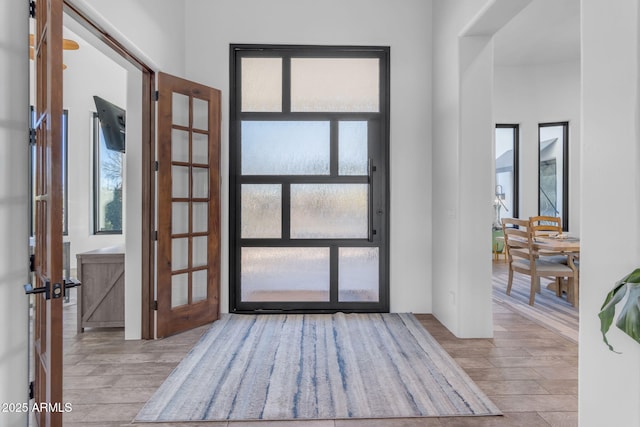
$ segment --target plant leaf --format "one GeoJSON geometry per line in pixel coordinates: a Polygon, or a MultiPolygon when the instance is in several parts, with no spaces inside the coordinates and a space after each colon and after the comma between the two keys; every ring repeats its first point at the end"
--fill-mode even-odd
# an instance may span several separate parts
{"type": "Polygon", "coordinates": [[[636,283],[628,283],[627,288],[629,293],[629,297],[620,313],[616,322],[616,326],[636,341],[640,343],[640,307],[638,303],[640,296],[640,284],[636,283]]]}
{"type": "Polygon", "coordinates": [[[601,311],[610,308],[609,306],[617,304],[622,298],[617,299],[616,301],[612,302],[612,300],[622,287],[626,286],[626,281],[624,280],[629,276],[626,276],[625,279],[621,279],[621,280],[617,282],[615,286],[607,295],[603,304],[601,308],[601,311]]]}
{"type": "Polygon", "coordinates": [[[628,276],[624,279],[620,280],[612,290],[608,294],[598,315],[601,321],[601,331],[603,336],[603,340],[610,350],[616,352],[609,343],[607,339],[606,334],[609,330],[612,324],[615,313],[615,305],[623,299],[627,291],[627,285],[624,281],[628,276]]]}
{"type": "Polygon", "coordinates": [[[609,330],[615,315],[615,305],[622,300],[629,290],[630,295],[617,320],[616,326],[640,343],[640,268],[636,268],[635,270],[618,281],[613,288],[607,295],[598,315],[601,322],[601,331],[603,335],[603,340],[611,351],[615,351],[608,341],[606,335],[609,330]]]}
{"type": "Polygon", "coordinates": [[[635,284],[640,283],[640,268],[639,268],[635,270],[624,279],[627,283],[631,283],[635,284]]]}

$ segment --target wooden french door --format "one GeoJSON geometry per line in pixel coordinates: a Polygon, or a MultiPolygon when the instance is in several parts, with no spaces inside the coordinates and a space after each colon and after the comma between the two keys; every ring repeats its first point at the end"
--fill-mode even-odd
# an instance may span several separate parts
{"type": "Polygon", "coordinates": [[[62,426],[63,407],[63,337],[62,306],[64,293],[62,228],[63,224],[62,169],[62,118],[63,114],[62,99],[62,20],[63,0],[36,0],[34,51],[36,97],[35,108],[36,156],[35,195],[35,292],[35,310],[34,345],[35,371],[34,394],[35,404],[48,409],[36,413],[36,420],[40,426],[62,426]]]}
{"type": "Polygon", "coordinates": [[[215,321],[219,316],[220,241],[220,91],[170,75],[158,73],[158,200],[157,289],[158,313],[157,336],[162,337],[215,321]]]}

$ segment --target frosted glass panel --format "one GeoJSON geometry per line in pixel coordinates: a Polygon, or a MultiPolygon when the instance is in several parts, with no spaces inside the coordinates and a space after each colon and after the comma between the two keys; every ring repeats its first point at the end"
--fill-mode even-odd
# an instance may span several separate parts
{"type": "Polygon", "coordinates": [[[208,135],[196,133],[192,133],[192,163],[208,164],[208,135]]]}
{"type": "Polygon", "coordinates": [[[329,248],[251,248],[243,247],[241,258],[241,280],[242,286],[241,295],[242,301],[329,301],[330,271],[329,248]]]}
{"type": "Polygon", "coordinates": [[[368,238],[368,184],[291,184],[291,238],[368,238]]]}
{"type": "Polygon", "coordinates": [[[328,175],[330,171],[330,123],[325,121],[319,122],[308,121],[300,122],[287,122],[243,121],[242,126],[242,140],[241,145],[242,175],[328,175]]]}
{"type": "Polygon", "coordinates": [[[177,125],[188,127],[189,125],[189,98],[188,96],[173,92],[172,101],[172,124],[177,125]]]}
{"type": "Polygon", "coordinates": [[[172,205],[172,234],[179,234],[188,233],[189,219],[188,203],[178,202],[173,202],[172,205]]]}
{"type": "Polygon", "coordinates": [[[208,203],[192,203],[192,210],[193,220],[192,224],[193,228],[192,232],[195,233],[208,231],[208,203]]]}
{"type": "Polygon", "coordinates": [[[193,98],[193,128],[203,130],[208,130],[208,108],[209,106],[207,101],[196,98],[193,98]]]}
{"type": "Polygon", "coordinates": [[[291,58],[291,110],[295,112],[320,112],[324,111],[343,112],[379,112],[379,60],[375,58],[291,58]]]}
{"type": "Polygon", "coordinates": [[[189,168],[184,166],[175,166],[175,164],[172,168],[172,198],[185,198],[189,197],[189,168]]]}
{"type": "Polygon", "coordinates": [[[172,147],[172,161],[181,162],[189,162],[189,132],[180,130],[174,129],[172,131],[172,141],[171,139],[172,147]]]}
{"type": "Polygon", "coordinates": [[[373,248],[355,248],[341,247],[339,250],[339,301],[358,302],[378,302],[379,298],[379,250],[377,247],[373,248]]]}
{"type": "Polygon", "coordinates": [[[202,236],[200,237],[192,237],[192,267],[198,267],[207,265],[207,244],[208,236],[202,236]]]}
{"type": "Polygon", "coordinates": [[[241,218],[241,238],[281,238],[282,204],[282,189],[280,184],[243,184],[241,190],[241,209],[242,213],[241,218]]]}
{"type": "Polygon", "coordinates": [[[188,303],[188,274],[181,274],[172,276],[171,285],[171,307],[174,308],[188,303]]]}
{"type": "Polygon", "coordinates": [[[243,112],[278,112],[282,110],[282,58],[242,58],[241,63],[241,83],[242,87],[241,108],[243,112]]]}
{"type": "Polygon", "coordinates": [[[364,121],[350,122],[352,121],[344,121],[339,123],[339,175],[368,175],[368,123],[364,121]]]}
{"type": "Polygon", "coordinates": [[[192,273],[192,303],[198,302],[207,298],[207,270],[199,270],[192,273]]]}
{"type": "Polygon", "coordinates": [[[176,238],[172,240],[172,271],[176,271],[188,268],[188,238],[176,238]]]}
{"type": "Polygon", "coordinates": [[[209,180],[209,172],[208,168],[204,168],[192,167],[193,190],[192,197],[195,198],[208,198],[209,194],[208,182],[209,180]]]}

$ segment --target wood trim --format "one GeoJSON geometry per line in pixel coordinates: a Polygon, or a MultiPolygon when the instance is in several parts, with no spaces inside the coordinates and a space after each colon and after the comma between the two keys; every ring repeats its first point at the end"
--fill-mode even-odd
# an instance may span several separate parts
{"type": "Polygon", "coordinates": [[[156,75],[153,69],[84,13],[68,1],[64,0],[63,4],[64,12],[83,26],[111,49],[127,60],[142,72],[142,163],[141,167],[142,181],[142,217],[141,278],[141,296],[142,304],[141,335],[142,339],[153,339],[155,334],[154,319],[154,283],[155,267],[154,252],[155,208],[155,171],[152,165],[155,158],[155,101],[153,95],[155,93],[156,75]]]}
{"type": "MultiPolygon", "coordinates": [[[[63,208],[62,199],[62,90],[63,86],[62,69],[62,0],[49,0],[45,2],[38,1],[36,9],[35,36],[36,44],[34,48],[36,101],[36,151],[35,210],[36,214],[35,233],[35,287],[51,286],[51,293],[57,286],[61,293],[57,298],[54,294],[47,300],[43,294],[35,294],[34,352],[35,380],[34,396],[36,404],[63,404],[63,297],[64,293],[62,259],[63,208]]],[[[50,427],[62,426],[63,420],[62,412],[44,411],[34,415],[38,425],[50,427]]]]}
{"type": "Polygon", "coordinates": [[[67,0],[63,0],[64,4],[64,12],[79,23],[109,47],[137,68],[141,70],[154,71],[145,62],[130,51],[126,47],[83,12],[67,0]]]}
{"type": "Polygon", "coordinates": [[[142,339],[151,339],[155,338],[154,315],[154,281],[155,273],[154,250],[155,208],[155,169],[152,165],[155,158],[155,102],[152,96],[155,90],[155,74],[150,72],[143,72],[143,109],[142,113],[143,123],[142,129],[143,133],[142,168],[142,255],[142,324],[141,333],[142,339]]]}

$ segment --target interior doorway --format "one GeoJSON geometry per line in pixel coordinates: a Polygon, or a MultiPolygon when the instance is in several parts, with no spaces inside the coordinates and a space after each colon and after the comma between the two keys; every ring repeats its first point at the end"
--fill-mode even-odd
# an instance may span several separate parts
{"type": "MultiPolygon", "coordinates": [[[[64,5],[65,25],[94,49],[122,70],[125,88],[120,102],[113,98],[94,93],[88,95],[96,112],[93,94],[126,111],[126,135],[123,178],[125,184],[122,206],[122,221],[124,230],[125,284],[124,304],[128,318],[142,318],[141,324],[128,322],[125,332],[125,339],[153,339],[155,319],[153,314],[155,293],[154,288],[155,267],[154,258],[155,202],[155,171],[152,164],[155,159],[155,72],[148,64],[80,10],[65,1],[64,5]],[[142,302],[139,287],[126,287],[126,283],[142,283],[142,302]]],[[[100,219],[91,218],[92,225],[100,225],[100,219]]],[[[86,210],[87,206],[78,207],[86,210]]],[[[66,85],[77,83],[73,81],[66,85]]],[[[99,236],[104,240],[106,236],[99,236]]]]}

